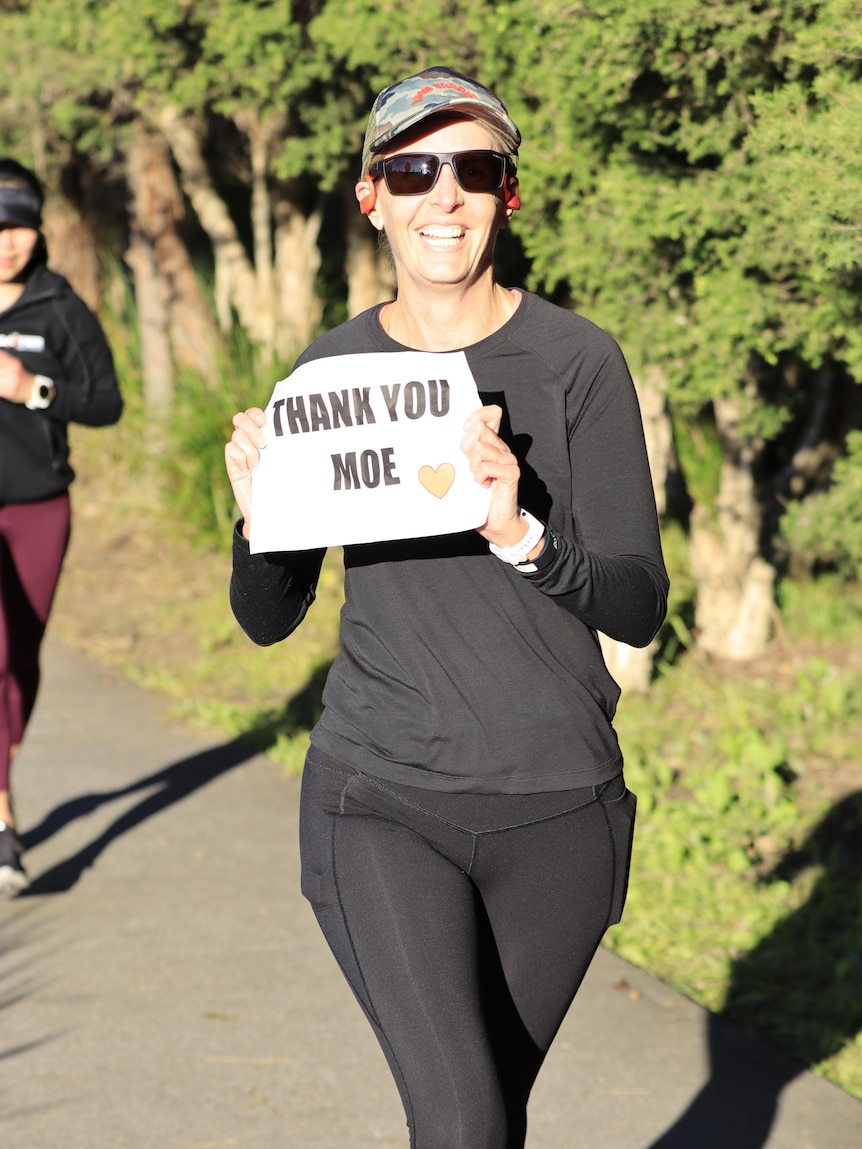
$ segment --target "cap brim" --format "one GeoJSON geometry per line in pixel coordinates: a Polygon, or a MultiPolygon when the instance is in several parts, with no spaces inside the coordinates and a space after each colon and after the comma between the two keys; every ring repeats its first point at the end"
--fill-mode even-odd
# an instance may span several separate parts
{"type": "Polygon", "coordinates": [[[0,211],[0,226],[18,226],[30,228],[38,230],[41,224],[41,220],[39,216],[25,210],[15,210],[7,208],[4,210],[0,211]]]}

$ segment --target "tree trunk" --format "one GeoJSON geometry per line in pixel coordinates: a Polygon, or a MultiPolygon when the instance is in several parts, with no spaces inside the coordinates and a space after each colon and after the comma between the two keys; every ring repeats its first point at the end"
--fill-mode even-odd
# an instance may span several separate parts
{"type": "Polygon", "coordinates": [[[254,269],[241,242],[235,225],[224,202],[215,190],[203,157],[198,132],[193,124],[182,117],[176,108],[167,105],[160,114],[158,122],[170,145],[172,153],[181,173],[182,185],[204,230],[209,237],[215,253],[217,275],[222,281],[216,291],[229,298],[243,328],[254,342],[259,342],[259,328],[257,308],[257,288],[254,269]]]}
{"type": "Polygon", "coordinates": [[[173,399],[173,364],[168,331],[167,287],[159,275],[155,252],[153,234],[159,228],[153,217],[153,199],[158,199],[158,191],[153,194],[153,184],[158,175],[160,164],[153,165],[153,151],[150,138],[141,125],[136,125],[126,158],[126,173],[130,196],[129,214],[130,240],[126,261],[132,271],[140,335],[144,401],[151,425],[163,423],[168,417],[173,399]]]}
{"type": "Polygon", "coordinates": [[[214,298],[217,318],[220,330],[225,334],[231,331],[233,324],[233,311],[231,303],[231,278],[229,264],[219,247],[214,250],[214,298]]]}
{"type": "Polygon", "coordinates": [[[237,125],[246,135],[249,141],[252,182],[251,217],[254,246],[254,267],[256,283],[257,317],[257,340],[265,363],[271,363],[274,354],[276,329],[276,309],[273,250],[272,207],[267,178],[270,143],[270,134],[265,130],[254,112],[242,112],[235,117],[237,125]]]}
{"type": "MultiPolygon", "coordinates": [[[[665,382],[660,372],[651,371],[641,380],[634,380],[640,405],[655,500],[659,515],[664,513],[666,501],[666,481],[669,465],[672,440],[672,431],[665,398],[665,382]]],[[[601,634],[599,638],[608,670],[623,692],[648,693],[651,681],[656,642],[645,648],[635,648],[601,634]]]]}
{"type": "Polygon", "coordinates": [[[749,661],[763,653],[771,635],[775,609],[773,597],[774,569],[760,557],[761,511],[753,470],[758,448],[739,429],[740,406],[736,399],[723,399],[714,402],[716,422],[723,448],[719,490],[714,513],[701,506],[696,506],[691,516],[690,550],[692,570],[696,585],[696,639],[698,647],[712,656],[737,661],[749,661]]]}
{"type": "Polygon", "coordinates": [[[173,401],[173,367],[163,286],[157,267],[153,246],[144,234],[133,225],[126,260],[133,274],[141,347],[141,362],[144,402],[148,417],[148,426],[155,429],[167,422],[173,401]]]}
{"type": "Polygon", "coordinates": [[[278,310],[277,351],[281,358],[287,360],[296,354],[310,342],[322,318],[323,306],[316,289],[316,280],[321,262],[321,253],[317,242],[322,220],[321,204],[317,203],[309,215],[304,214],[301,191],[296,180],[279,182],[274,199],[277,301],[278,310]]]}
{"type": "Polygon", "coordinates": [[[184,214],[182,197],[171,163],[167,144],[162,136],[149,130],[140,121],[136,124],[129,153],[128,172],[135,232],[146,240],[150,248],[159,280],[164,314],[174,365],[187,367],[208,378],[214,377],[218,369],[218,340],[211,312],[205,301],[178,226],[184,214]]]}
{"type": "MultiPolygon", "coordinates": [[[[97,312],[101,303],[100,262],[94,237],[85,219],[86,191],[89,173],[85,158],[69,147],[60,170],[58,194],[48,198],[44,206],[43,227],[48,249],[50,269],[66,278],[92,311],[97,312]]],[[[43,174],[46,162],[44,132],[41,127],[33,132],[33,148],[37,161],[36,166],[43,174]]]]}
{"type": "Polygon", "coordinates": [[[352,318],[378,303],[395,298],[395,284],[390,262],[380,248],[379,235],[359,212],[351,190],[347,203],[346,228],[347,246],[345,264],[348,288],[348,316],[352,318]]]}
{"type": "Polygon", "coordinates": [[[43,228],[48,248],[50,269],[65,277],[92,311],[97,312],[101,301],[99,274],[99,262],[95,242],[88,226],[69,202],[52,198],[47,201],[43,215],[43,228]]]}

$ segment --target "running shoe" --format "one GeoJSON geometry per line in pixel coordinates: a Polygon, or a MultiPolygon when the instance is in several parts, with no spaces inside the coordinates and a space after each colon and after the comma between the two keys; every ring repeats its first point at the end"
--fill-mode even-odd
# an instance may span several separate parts
{"type": "Polygon", "coordinates": [[[15,893],[26,888],[29,884],[29,880],[21,860],[23,846],[15,830],[4,822],[0,822],[0,892],[15,893]]]}

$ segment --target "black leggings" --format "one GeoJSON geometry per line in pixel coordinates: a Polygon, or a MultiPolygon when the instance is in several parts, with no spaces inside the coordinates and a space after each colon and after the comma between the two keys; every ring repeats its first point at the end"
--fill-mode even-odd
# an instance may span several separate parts
{"type": "Polygon", "coordinates": [[[607,927],[619,920],[626,891],[635,804],[620,775],[603,785],[564,792],[513,795],[440,793],[386,782],[353,771],[311,747],[303,779],[300,824],[303,893],[311,903],[327,941],[380,1041],[403,1100],[413,1149],[524,1149],[527,1103],[537,1073],[607,927]]]}

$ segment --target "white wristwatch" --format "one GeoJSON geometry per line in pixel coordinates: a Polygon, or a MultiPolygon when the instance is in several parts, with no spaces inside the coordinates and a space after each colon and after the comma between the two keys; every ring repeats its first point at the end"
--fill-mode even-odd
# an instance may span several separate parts
{"type": "Polygon", "coordinates": [[[54,386],[52,378],[42,375],[35,375],[30,398],[23,404],[30,410],[46,409],[54,399],[54,386]]]}
{"type": "Polygon", "coordinates": [[[529,554],[540,542],[545,533],[546,525],[538,520],[526,510],[519,508],[519,514],[528,526],[527,534],[515,546],[505,547],[499,547],[489,543],[489,548],[492,553],[501,560],[514,566],[518,566],[526,562],[529,554]]]}

